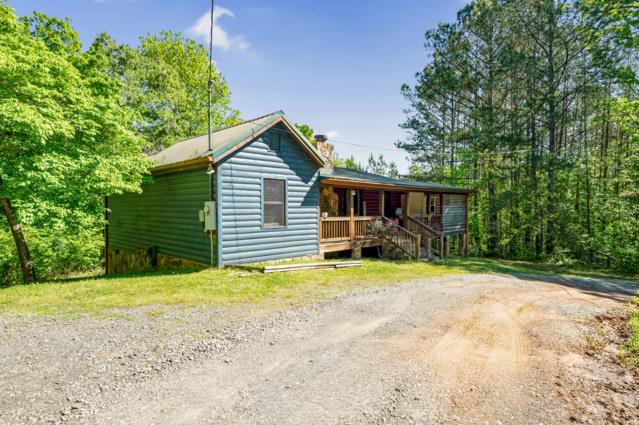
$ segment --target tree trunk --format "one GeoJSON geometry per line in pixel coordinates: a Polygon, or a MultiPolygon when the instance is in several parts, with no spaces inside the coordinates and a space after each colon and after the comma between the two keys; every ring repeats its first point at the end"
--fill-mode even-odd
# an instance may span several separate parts
{"type": "Polygon", "coordinates": [[[557,133],[556,96],[555,92],[557,83],[556,83],[554,46],[555,38],[554,30],[557,25],[555,14],[555,6],[553,1],[548,1],[548,24],[547,61],[547,101],[548,151],[549,159],[547,163],[547,203],[546,212],[547,216],[546,227],[546,250],[548,254],[553,254],[557,235],[555,218],[557,196],[556,192],[557,188],[556,164],[557,154],[557,148],[556,139],[557,133]]]}
{"type": "Polygon", "coordinates": [[[36,276],[34,267],[30,257],[28,247],[20,226],[16,221],[13,207],[10,200],[5,197],[0,197],[0,202],[9,225],[15,242],[18,255],[23,274],[24,282],[27,283],[31,283],[36,281],[36,276]]]}

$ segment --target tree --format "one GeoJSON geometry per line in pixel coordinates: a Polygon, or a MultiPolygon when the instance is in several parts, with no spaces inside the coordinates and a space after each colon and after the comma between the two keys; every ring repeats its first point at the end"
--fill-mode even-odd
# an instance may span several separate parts
{"type": "MultiPolygon", "coordinates": [[[[100,34],[89,48],[89,52],[104,70],[122,82],[122,94],[124,103],[135,112],[134,125],[136,132],[146,140],[148,151],[157,151],[186,138],[206,133],[208,122],[207,116],[209,59],[206,48],[192,40],[184,38],[181,34],[163,30],[159,35],[148,35],[142,38],[137,49],[118,44],[106,34],[100,34]]],[[[230,91],[224,79],[217,69],[213,65],[212,80],[212,125],[214,129],[233,125],[240,122],[239,112],[230,106],[230,91]]]]}
{"type": "Polygon", "coordinates": [[[363,170],[361,164],[356,161],[353,155],[347,158],[343,159],[336,153],[334,154],[333,163],[334,167],[351,169],[356,170],[363,170]]]}
{"type": "Polygon", "coordinates": [[[402,91],[410,106],[404,127],[410,136],[396,145],[410,153],[411,160],[410,175],[415,178],[475,187],[479,190],[470,200],[469,222],[472,244],[478,253],[514,258],[552,258],[558,261],[581,261],[633,270],[639,269],[639,227],[638,183],[636,177],[636,159],[638,130],[636,80],[639,6],[628,0],[580,0],[573,2],[561,0],[475,0],[460,10],[456,22],[443,24],[426,32],[427,63],[418,74],[414,86],[404,85],[402,91]]]}
{"type": "Polygon", "coordinates": [[[298,130],[304,135],[309,142],[313,143],[314,131],[309,125],[305,124],[300,124],[296,123],[295,125],[298,130]]]}
{"type": "Polygon", "coordinates": [[[25,282],[33,282],[36,278],[34,263],[31,258],[22,226],[26,224],[43,228],[80,229],[101,222],[104,196],[125,191],[137,191],[148,162],[141,152],[143,141],[134,134],[130,110],[121,104],[120,83],[93,65],[89,56],[81,52],[77,35],[67,22],[36,13],[32,19],[17,20],[13,11],[5,4],[0,5],[0,131],[0,203],[14,239],[25,282]]]}
{"type": "Polygon", "coordinates": [[[371,153],[367,162],[366,171],[371,173],[397,178],[399,174],[397,166],[394,161],[387,162],[382,154],[378,154],[377,158],[371,153]]]}

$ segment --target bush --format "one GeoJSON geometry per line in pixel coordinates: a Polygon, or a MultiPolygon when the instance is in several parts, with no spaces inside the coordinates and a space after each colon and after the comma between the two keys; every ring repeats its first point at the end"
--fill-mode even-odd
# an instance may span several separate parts
{"type": "Polygon", "coordinates": [[[381,219],[374,219],[367,224],[367,233],[383,237],[389,237],[396,234],[399,230],[398,220],[395,219],[386,221],[381,219]]]}
{"type": "MultiPolygon", "coordinates": [[[[43,280],[64,276],[76,272],[83,272],[92,270],[101,265],[104,244],[101,229],[72,229],[66,228],[46,229],[38,229],[22,226],[27,241],[38,279],[43,280]]],[[[0,229],[0,283],[5,285],[19,283],[22,278],[22,274],[12,235],[8,229],[0,229]]]]}

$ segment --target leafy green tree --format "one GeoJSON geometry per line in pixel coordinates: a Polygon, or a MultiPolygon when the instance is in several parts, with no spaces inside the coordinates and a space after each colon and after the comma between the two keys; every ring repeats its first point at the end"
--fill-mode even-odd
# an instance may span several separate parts
{"type": "MultiPolygon", "coordinates": [[[[203,134],[207,131],[207,118],[208,90],[207,86],[209,61],[206,49],[195,41],[184,38],[181,34],[164,31],[157,35],[152,35],[142,38],[139,48],[139,61],[132,71],[131,82],[134,88],[129,101],[131,107],[139,112],[142,119],[137,125],[139,131],[153,148],[166,147],[187,137],[203,134]]],[[[239,123],[239,112],[230,107],[230,90],[215,66],[212,75],[212,128],[219,128],[239,123]]]]}
{"type": "Polygon", "coordinates": [[[304,135],[309,142],[313,142],[314,132],[314,131],[309,125],[296,123],[295,125],[298,130],[304,135]]]}
{"type": "MultiPolygon", "coordinates": [[[[207,84],[209,69],[208,53],[204,46],[177,33],[164,31],[157,35],[148,35],[142,38],[138,48],[133,49],[125,45],[118,45],[108,34],[100,34],[91,46],[88,51],[105,71],[122,81],[122,94],[124,103],[135,112],[134,125],[136,132],[146,139],[148,151],[156,151],[189,137],[205,134],[208,127],[207,109],[208,105],[208,88],[207,84]]],[[[211,122],[214,129],[236,124],[240,121],[239,112],[230,106],[230,91],[224,79],[217,69],[213,65],[212,79],[212,113],[211,122]]]]}
{"type": "Polygon", "coordinates": [[[38,259],[32,260],[23,230],[24,226],[58,231],[59,237],[101,227],[104,197],[116,193],[139,190],[140,181],[146,171],[147,161],[142,152],[143,140],[136,136],[131,126],[132,119],[130,110],[121,104],[120,83],[91,64],[90,57],[81,51],[77,35],[67,22],[39,14],[30,19],[17,19],[12,9],[2,2],[0,6],[0,163],[0,201],[4,217],[13,238],[25,282],[35,281],[38,259]]]}
{"type": "Polygon", "coordinates": [[[356,161],[353,155],[347,158],[343,159],[336,153],[334,154],[333,163],[334,167],[351,169],[356,170],[363,170],[361,164],[356,161]]]}

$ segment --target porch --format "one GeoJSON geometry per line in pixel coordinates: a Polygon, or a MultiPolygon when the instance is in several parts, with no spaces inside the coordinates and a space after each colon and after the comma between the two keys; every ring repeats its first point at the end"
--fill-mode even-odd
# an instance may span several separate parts
{"type": "MultiPolygon", "coordinates": [[[[320,248],[321,253],[352,250],[354,257],[360,256],[362,248],[381,246],[385,240],[410,258],[422,258],[436,256],[442,258],[450,248],[448,238],[442,231],[442,194],[397,190],[375,190],[370,188],[355,188],[323,183],[321,187],[320,248]],[[370,223],[376,220],[387,222],[395,219],[397,223],[396,230],[391,234],[374,234],[370,229],[370,223]]],[[[462,247],[460,238],[460,253],[465,252],[465,232],[462,247]]]]}

